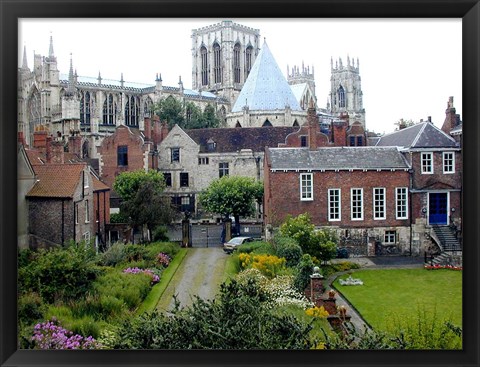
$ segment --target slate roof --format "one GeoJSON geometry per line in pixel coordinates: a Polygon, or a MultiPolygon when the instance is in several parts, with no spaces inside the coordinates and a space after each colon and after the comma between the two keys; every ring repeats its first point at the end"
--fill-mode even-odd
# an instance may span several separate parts
{"type": "Polygon", "coordinates": [[[264,42],[245,83],[232,109],[232,112],[240,112],[246,104],[250,110],[257,111],[263,111],[284,110],[286,104],[293,110],[298,111],[302,110],[293,92],[270,51],[266,42],[264,42]]]}
{"type": "Polygon", "coordinates": [[[82,172],[86,165],[85,163],[74,163],[70,164],[53,164],[37,165],[33,166],[36,176],[38,180],[27,194],[26,197],[37,197],[60,198],[73,198],[76,188],[80,181],[82,172]]]}
{"type": "Polygon", "coordinates": [[[190,138],[200,145],[200,152],[208,152],[207,147],[207,143],[211,138],[216,144],[216,148],[214,152],[221,153],[236,152],[242,149],[251,149],[255,152],[263,152],[266,146],[271,147],[278,147],[278,143],[285,143],[285,139],[287,135],[298,130],[298,127],[253,127],[251,128],[239,128],[193,129],[185,131],[190,138]]]}
{"type": "Polygon", "coordinates": [[[322,147],[321,149],[311,150],[308,148],[271,148],[267,150],[271,169],[280,170],[363,170],[377,170],[406,169],[410,168],[408,164],[403,156],[396,147],[322,147]]]}
{"type": "Polygon", "coordinates": [[[375,146],[397,146],[403,148],[413,149],[420,148],[453,148],[458,146],[455,140],[444,132],[429,122],[423,122],[392,133],[387,134],[381,137],[375,146]]]}

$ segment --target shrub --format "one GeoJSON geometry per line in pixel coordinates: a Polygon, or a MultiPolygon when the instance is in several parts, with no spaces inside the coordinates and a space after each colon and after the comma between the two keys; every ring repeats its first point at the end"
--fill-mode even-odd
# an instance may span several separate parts
{"type": "Polygon", "coordinates": [[[145,245],[126,244],[124,249],[125,255],[125,261],[128,262],[132,262],[144,260],[148,255],[148,251],[145,245]]]}
{"type": "Polygon", "coordinates": [[[129,222],[127,217],[125,217],[125,215],[121,213],[113,213],[111,214],[110,215],[110,223],[127,223],[129,222]]]}
{"type": "Polygon", "coordinates": [[[291,267],[296,266],[300,260],[303,254],[303,252],[301,248],[295,240],[288,237],[278,236],[274,238],[274,243],[276,247],[276,253],[278,257],[286,258],[286,266],[291,267]]]}
{"type": "Polygon", "coordinates": [[[245,269],[251,267],[259,270],[262,274],[271,278],[278,274],[281,268],[285,266],[285,259],[273,255],[263,254],[254,254],[240,253],[239,258],[241,269],[245,269]]]}
{"type": "Polygon", "coordinates": [[[299,292],[303,292],[308,285],[310,281],[310,276],[313,272],[314,264],[312,258],[309,254],[304,254],[301,259],[296,268],[296,273],[294,281],[294,286],[299,292]]]}
{"type": "Polygon", "coordinates": [[[309,316],[316,318],[325,318],[330,315],[329,314],[325,309],[323,306],[319,307],[315,306],[316,307],[309,308],[304,312],[309,316]]]}
{"type": "Polygon", "coordinates": [[[167,235],[168,230],[166,226],[157,226],[152,232],[152,240],[155,241],[169,241],[169,237],[167,235]]]}
{"type": "Polygon", "coordinates": [[[125,259],[125,244],[121,242],[116,242],[106,251],[101,255],[101,259],[103,264],[107,266],[114,266],[124,261],[125,259]]]}
{"type": "Polygon", "coordinates": [[[19,296],[17,308],[18,308],[18,319],[20,323],[25,324],[31,324],[41,319],[42,319],[45,308],[42,299],[38,294],[33,292],[29,292],[19,296]]]}
{"type": "Polygon", "coordinates": [[[85,294],[89,290],[94,279],[101,273],[100,269],[96,266],[96,255],[94,249],[82,243],[77,245],[73,244],[63,248],[41,249],[32,254],[29,258],[29,263],[19,268],[18,273],[19,284],[21,290],[37,292],[46,302],[51,303],[55,300],[75,299],[80,297],[85,294]]]}

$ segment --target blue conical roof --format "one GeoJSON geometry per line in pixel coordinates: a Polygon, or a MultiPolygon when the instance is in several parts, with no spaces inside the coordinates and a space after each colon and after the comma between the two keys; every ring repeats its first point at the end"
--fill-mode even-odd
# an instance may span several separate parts
{"type": "Polygon", "coordinates": [[[291,89],[290,86],[281,72],[275,60],[265,41],[257,57],[248,77],[231,111],[236,112],[242,111],[243,107],[248,106],[249,110],[258,111],[284,110],[287,104],[293,110],[300,111],[302,110],[291,89]]]}

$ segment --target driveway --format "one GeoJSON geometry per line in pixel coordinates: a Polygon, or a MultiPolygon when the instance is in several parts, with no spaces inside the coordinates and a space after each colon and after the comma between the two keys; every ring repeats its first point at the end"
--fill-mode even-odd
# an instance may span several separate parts
{"type": "Polygon", "coordinates": [[[189,248],[186,256],[165,291],[157,306],[157,309],[169,312],[173,307],[174,303],[173,296],[176,295],[181,307],[192,305],[195,295],[205,300],[213,299],[217,293],[224,276],[225,265],[229,255],[225,254],[222,248],[218,247],[208,248],[189,248]]]}

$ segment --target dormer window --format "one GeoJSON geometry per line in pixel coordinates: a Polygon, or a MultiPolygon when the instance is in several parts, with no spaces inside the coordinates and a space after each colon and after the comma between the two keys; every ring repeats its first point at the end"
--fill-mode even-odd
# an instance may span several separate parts
{"type": "Polygon", "coordinates": [[[207,142],[207,150],[208,152],[212,152],[215,151],[216,147],[216,145],[215,141],[212,140],[214,139],[209,139],[207,142]]]}

